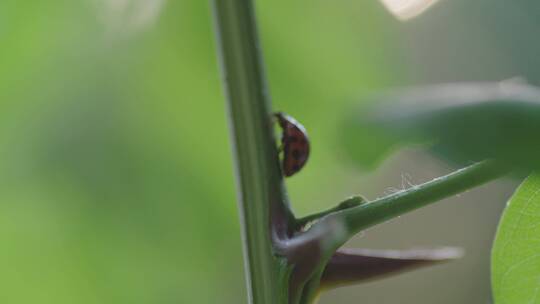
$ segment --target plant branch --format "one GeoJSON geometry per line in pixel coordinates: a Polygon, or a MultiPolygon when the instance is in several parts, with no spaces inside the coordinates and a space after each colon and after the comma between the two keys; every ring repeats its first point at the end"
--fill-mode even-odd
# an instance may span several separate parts
{"type": "Polygon", "coordinates": [[[244,254],[249,303],[262,304],[287,304],[287,263],[273,255],[272,237],[285,237],[293,218],[287,203],[277,155],[270,108],[256,28],[253,5],[251,0],[213,0],[214,17],[222,72],[222,79],[227,97],[229,122],[235,159],[240,217],[244,247],[244,254]]]}
{"type": "Polygon", "coordinates": [[[339,211],[358,206],[366,202],[365,198],[361,196],[354,196],[347,199],[336,206],[324,211],[309,215],[296,220],[296,227],[302,228],[306,225],[319,219],[325,216],[339,211]]]}
{"type": "Polygon", "coordinates": [[[375,200],[359,207],[349,209],[335,215],[344,221],[351,236],[370,227],[409,212],[473,188],[498,178],[509,173],[511,169],[493,160],[486,160],[458,170],[445,176],[440,177],[420,185],[401,191],[380,199],[375,200]]]}
{"type": "Polygon", "coordinates": [[[300,246],[304,240],[312,242],[315,235],[328,234],[342,236],[335,239],[333,244],[325,244],[329,246],[326,250],[336,250],[354,235],[363,230],[424,206],[475,187],[510,173],[509,169],[492,160],[486,160],[458,170],[445,176],[440,177],[433,180],[361,205],[332,213],[319,220],[307,231],[298,235],[294,243],[300,246]],[[340,234],[336,229],[341,230],[340,234]]]}

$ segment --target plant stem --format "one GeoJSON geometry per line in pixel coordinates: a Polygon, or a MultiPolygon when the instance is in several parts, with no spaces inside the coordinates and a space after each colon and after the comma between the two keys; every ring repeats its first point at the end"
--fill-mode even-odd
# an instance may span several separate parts
{"type": "Polygon", "coordinates": [[[327,250],[334,251],[342,245],[350,238],[359,232],[368,228],[429,204],[470,189],[510,173],[509,169],[492,160],[486,160],[461,169],[433,180],[364,204],[332,213],[327,215],[318,221],[306,232],[297,236],[293,243],[300,247],[305,242],[312,242],[319,239],[321,235],[332,235],[334,242],[330,243],[325,239],[327,250]]]}
{"type": "Polygon", "coordinates": [[[361,196],[354,196],[347,199],[336,206],[327,210],[312,214],[296,220],[296,226],[301,228],[307,224],[311,222],[315,221],[327,215],[349,208],[355,207],[362,204],[366,202],[365,198],[361,196]]]}
{"type": "Polygon", "coordinates": [[[486,160],[461,169],[423,184],[401,191],[358,207],[345,210],[342,214],[336,215],[342,218],[345,222],[348,230],[350,234],[355,234],[370,227],[424,206],[473,188],[498,178],[509,173],[509,169],[493,160],[486,160]]]}
{"type": "Polygon", "coordinates": [[[222,72],[222,80],[226,91],[233,148],[235,158],[240,217],[244,247],[244,254],[249,303],[260,304],[276,304],[287,303],[287,282],[286,278],[287,265],[283,258],[278,258],[273,255],[272,237],[287,235],[288,223],[293,221],[286,202],[273,131],[273,125],[256,28],[253,5],[251,0],[213,0],[214,15],[222,72]]]}

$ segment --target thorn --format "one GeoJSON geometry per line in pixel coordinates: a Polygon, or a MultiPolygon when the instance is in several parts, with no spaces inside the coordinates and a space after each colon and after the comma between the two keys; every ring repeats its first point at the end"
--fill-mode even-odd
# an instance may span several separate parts
{"type": "Polygon", "coordinates": [[[404,251],[396,250],[347,249],[340,249],[333,255],[326,267],[322,276],[320,289],[329,289],[347,285],[355,284],[383,277],[426,266],[430,266],[454,260],[463,256],[463,250],[459,248],[442,248],[438,249],[430,249],[408,250],[404,251]]]}

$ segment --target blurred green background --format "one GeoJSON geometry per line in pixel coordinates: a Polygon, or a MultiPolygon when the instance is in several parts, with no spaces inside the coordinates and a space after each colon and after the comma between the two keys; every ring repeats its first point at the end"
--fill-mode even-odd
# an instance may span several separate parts
{"type": "MultiPolygon", "coordinates": [[[[193,0],[60,0],[38,1],[1,0],[0,5],[0,267],[0,303],[246,303],[242,255],[226,114],[218,72],[209,1],[193,0]]],[[[376,172],[361,172],[346,157],[339,140],[341,117],[361,94],[390,87],[450,81],[495,80],[524,75],[534,83],[540,81],[540,44],[534,39],[538,30],[538,5],[534,1],[466,0],[442,1],[421,17],[405,23],[397,21],[376,0],[257,1],[257,10],[274,108],[290,113],[307,127],[313,143],[311,161],[300,174],[286,181],[294,207],[300,215],[326,208],[356,192],[371,198],[447,173],[452,169],[420,151],[408,150],[391,158],[376,172]]],[[[499,213],[514,184],[502,181],[403,217],[373,229],[351,241],[350,246],[377,248],[403,248],[445,245],[464,246],[467,257],[454,263],[354,287],[340,289],[323,295],[320,303],[489,303],[489,251],[499,213]]]]}

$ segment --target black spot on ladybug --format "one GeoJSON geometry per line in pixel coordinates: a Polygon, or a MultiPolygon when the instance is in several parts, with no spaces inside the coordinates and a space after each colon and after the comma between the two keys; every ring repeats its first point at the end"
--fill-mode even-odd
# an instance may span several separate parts
{"type": "Polygon", "coordinates": [[[294,159],[299,160],[302,155],[301,156],[301,152],[300,150],[294,149],[291,153],[294,159]]]}

